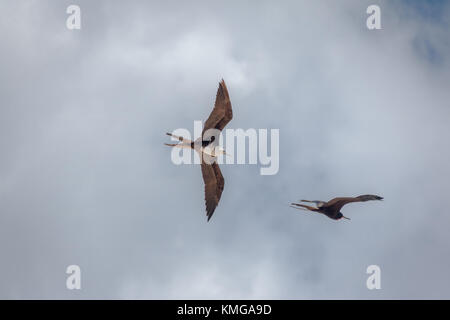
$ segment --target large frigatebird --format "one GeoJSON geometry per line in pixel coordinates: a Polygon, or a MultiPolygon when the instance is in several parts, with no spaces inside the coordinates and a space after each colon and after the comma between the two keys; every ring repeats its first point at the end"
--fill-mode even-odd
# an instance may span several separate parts
{"type": "Polygon", "coordinates": [[[217,146],[218,144],[218,135],[233,117],[231,104],[227,88],[223,78],[219,85],[213,110],[206,121],[202,132],[202,136],[194,141],[168,133],[166,134],[180,140],[179,144],[164,144],[172,147],[189,148],[198,152],[201,160],[201,169],[205,187],[205,198],[207,221],[210,220],[220,200],[224,187],[224,180],[219,166],[216,161],[218,155],[222,154],[226,155],[225,150],[217,146]]]}

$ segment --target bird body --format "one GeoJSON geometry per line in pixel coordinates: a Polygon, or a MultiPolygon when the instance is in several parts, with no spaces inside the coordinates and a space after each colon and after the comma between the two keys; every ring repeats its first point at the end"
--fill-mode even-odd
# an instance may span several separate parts
{"type": "Polygon", "coordinates": [[[327,202],[316,200],[300,200],[300,202],[304,202],[315,203],[317,207],[314,207],[298,203],[291,203],[291,207],[298,209],[302,209],[311,211],[321,213],[332,219],[337,220],[342,218],[350,220],[350,219],[344,216],[340,211],[344,205],[354,202],[363,202],[371,200],[383,200],[383,198],[379,196],[375,195],[362,195],[357,197],[338,197],[331,200],[327,202]]]}
{"type": "Polygon", "coordinates": [[[166,134],[180,141],[178,144],[165,144],[167,146],[192,149],[198,152],[201,159],[201,169],[205,187],[205,200],[207,220],[210,220],[220,200],[224,186],[224,179],[220,170],[219,166],[216,161],[218,155],[222,154],[226,155],[225,150],[219,147],[217,134],[221,132],[226,125],[233,117],[231,103],[225,82],[222,80],[219,84],[214,107],[211,113],[206,121],[202,132],[202,136],[194,141],[168,133],[166,134]]]}
{"type": "MultiPolygon", "coordinates": [[[[200,157],[204,157],[207,156],[215,158],[221,154],[225,154],[225,150],[215,145],[214,142],[208,141],[202,141],[201,138],[197,139],[195,142],[191,142],[191,141],[183,138],[183,142],[176,144],[169,144],[165,143],[165,145],[173,147],[182,148],[192,149],[199,153],[200,157]]],[[[166,134],[175,138],[179,137],[167,132],[166,134]]]]}

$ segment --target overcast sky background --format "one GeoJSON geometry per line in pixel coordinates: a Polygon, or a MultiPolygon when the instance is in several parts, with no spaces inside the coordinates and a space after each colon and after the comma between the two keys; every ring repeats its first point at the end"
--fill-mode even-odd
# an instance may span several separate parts
{"type": "Polygon", "coordinates": [[[0,1],[0,298],[64,298],[236,298],[311,299],[450,298],[450,209],[450,122],[450,2],[441,1],[306,1],[153,1],[0,1]],[[226,189],[211,221],[206,223],[200,166],[175,166],[171,161],[165,132],[180,128],[193,129],[193,120],[205,120],[212,107],[220,78],[226,79],[235,115],[228,128],[280,129],[280,170],[276,176],[260,176],[258,165],[222,165],[226,189]],[[347,205],[342,211],[352,221],[339,221],[289,208],[288,203],[301,198],[327,200],[337,196],[354,196],[369,193],[381,195],[386,201],[347,205]],[[65,268],[74,263],[82,269],[82,290],[67,291],[65,268]],[[66,7],[73,3],[81,6],[82,30],[69,31],[66,27],[66,7]],[[382,31],[366,29],[366,7],[371,4],[381,5],[382,31]],[[366,289],[366,268],[373,263],[381,267],[381,290],[366,289]]]}

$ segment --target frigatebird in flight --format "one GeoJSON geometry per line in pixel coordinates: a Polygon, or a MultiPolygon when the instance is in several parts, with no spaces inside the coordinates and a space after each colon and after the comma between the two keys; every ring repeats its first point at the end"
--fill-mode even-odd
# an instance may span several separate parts
{"type": "Polygon", "coordinates": [[[343,218],[350,220],[350,218],[345,217],[340,211],[343,206],[349,203],[354,202],[363,202],[371,200],[381,200],[384,198],[376,195],[362,195],[357,197],[341,197],[335,198],[327,202],[315,200],[314,201],[308,200],[300,200],[300,202],[306,202],[313,203],[317,206],[314,207],[298,203],[291,203],[291,207],[298,209],[302,209],[324,214],[330,218],[336,220],[343,218]]]}
{"type": "Polygon", "coordinates": [[[225,150],[217,146],[218,144],[218,135],[233,117],[231,104],[227,88],[223,78],[219,85],[213,110],[206,121],[202,132],[202,136],[194,141],[168,133],[166,134],[180,141],[178,144],[165,144],[167,146],[192,149],[198,152],[201,160],[201,169],[205,187],[205,198],[207,221],[210,220],[220,200],[224,187],[224,180],[219,166],[216,161],[218,155],[222,154],[226,155],[225,150]]]}

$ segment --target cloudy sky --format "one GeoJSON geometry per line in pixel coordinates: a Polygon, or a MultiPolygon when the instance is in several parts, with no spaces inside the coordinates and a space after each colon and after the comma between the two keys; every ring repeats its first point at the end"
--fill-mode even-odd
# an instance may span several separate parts
{"type": "Polygon", "coordinates": [[[352,1],[127,1],[0,1],[0,297],[9,299],[150,298],[240,298],[311,299],[450,298],[450,209],[450,146],[450,36],[450,2],[441,1],[352,1]],[[221,165],[226,187],[212,221],[206,223],[200,167],[193,165],[173,165],[164,132],[180,128],[193,130],[194,120],[204,120],[210,112],[219,80],[226,79],[235,115],[228,128],[280,129],[280,171],[274,176],[260,176],[258,165],[221,165]],[[343,211],[352,221],[339,221],[289,208],[288,203],[301,198],[327,200],[337,196],[353,196],[367,193],[380,194],[386,201],[346,205],[343,211]],[[81,266],[82,290],[66,289],[66,267],[75,264],[81,266]],[[71,3],[81,6],[81,30],[66,29],[66,9],[71,3]],[[375,264],[381,267],[381,290],[366,289],[366,267],[375,264]],[[375,3],[380,6],[382,30],[367,30],[367,6],[375,3]]]}

